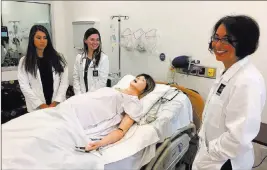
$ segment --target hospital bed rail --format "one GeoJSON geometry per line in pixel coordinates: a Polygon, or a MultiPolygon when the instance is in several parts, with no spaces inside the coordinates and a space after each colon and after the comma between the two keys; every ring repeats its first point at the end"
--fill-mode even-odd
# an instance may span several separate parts
{"type": "MultiPolygon", "coordinates": [[[[158,84],[167,84],[171,86],[171,87],[175,87],[185,93],[188,97],[192,105],[193,111],[193,122],[192,122],[187,126],[183,128],[179,129],[170,137],[164,140],[164,142],[160,144],[161,145],[157,147],[155,157],[146,165],[141,168],[143,170],[162,170],[166,169],[167,170],[174,170],[179,161],[181,161],[189,149],[189,144],[191,140],[197,136],[197,131],[200,127],[200,126],[202,119],[202,113],[204,109],[204,101],[202,97],[199,93],[191,89],[188,89],[182,86],[180,86],[176,84],[171,84],[164,82],[155,82],[158,84]],[[184,146],[185,147],[183,151],[178,155],[177,156],[177,151],[173,153],[173,150],[177,149],[182,142],[183,139],[187,140],[188,138],[188,145],[184,146]],[[172,158],[171,162],[167,159],[172,158]]],[[[190,162],[194,158],[191,158],[190,162]]],[[[180,147],[179,150],[181,150],[180,147]]]]}
{"type": "Polygon", "coordinates": [[[180,155],[175,158],[172,159],[171,164],[170,162],[167,166],[166,163],[163,161],[165,161],[167,157],[171,157],[176,156],[170,152],[176,148],[174,147],[182,147],[181,145],[178,145],[182,142],[174,142],[177,140],[178,141],[179,138],[184,135],[185,138],[190,138],[189,141],[196,133],[196,128],[194,124],[192,123],[191,123],[187,126],[177,130],[171,137],[165,139],[163,143],[161,143],[159,147],[156,149],[156,153],[154,158],[145,166],[144,170],[162,170],[164,169],[169,170],[174,169],[176,165],[182,158],[182,157],[185,153],[188,150],[189,146],[183,146],[184,147],[186,147],[180,155]],[[175,146],[171,146],[173,145],[173,142],[175,146]]]}
{"type": "Polygon", "coordinates": [[[204,108],[205,104],[204,100],[200,94],[197,91],[190,89],[187,88],[177,84],[171,84],[164,82],[157,81],[156,83],[159,84],[166,84],[176,88],[180,90],[187,95],[192,105],[193,109],[193,121],[196,127],[196,130],[199,130],[202,120],[202,115],[204,108]]]}

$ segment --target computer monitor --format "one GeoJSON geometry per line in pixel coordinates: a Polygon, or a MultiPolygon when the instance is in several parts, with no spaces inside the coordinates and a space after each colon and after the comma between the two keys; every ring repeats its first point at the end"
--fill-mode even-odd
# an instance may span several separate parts
{"type": "Polygon", "coordinates": [[[8,28],[5,26],[1,26],[1,39],[2,41],[1,42],[5,41],[7,44],[9,40],[8,32],[8,28]]]}

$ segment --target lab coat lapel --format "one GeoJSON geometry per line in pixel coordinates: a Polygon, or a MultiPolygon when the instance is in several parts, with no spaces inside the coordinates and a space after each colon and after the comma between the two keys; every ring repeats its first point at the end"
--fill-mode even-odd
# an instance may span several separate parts
{"type": "Polygon", "coordinates": [[[214,92],[217,88],[222,78],[222,70],[216,78],[207,97],[205,106],[203,112],[202,117],[202,121],[204,121],[205,115],[206,110],[209,102],[214,93],[214,92]]]}
{"type": "MultiPolygon", "coordinates": [[[[59,81],[57,77],[55,76],[57,76],[55,71],[54,67],[52,67],[53,81],[53,89],[54,93],[53,92],[53,97],[54,99],[54,95],[55,93],[56,94],[55,90],[59,89],[58,88],[57,86],[61,83],[54,82],[57,81],[59,81]]],[[[63,74],[63,73],[62,72],[62,74],[63,74]]],[[[53,100],[53,99],[52,98],[52,100],[53,100]]]]}
{"type": "Polygon", "coordinates": [[[82,63],[81,67],[81,71],[80,75],[82,75],[82,80],[84,76],[85,65],[86,63],[86,57],[84,53],[82,57],[82,62],[80,63],[82,63]]]}
{"type": "Polygon", "coordinates": [[[53,79],[54,80],[55,80],[56,74],[54,67],[52,67],[53,79]]]}
{"type": "Polygon", "coordinates": [[[207,115],[207,108],[210,106],[208,106],[210,101],[212,97],[215,93],[223,79],[222,74],[223,74],[223,70],[221,71],[220,71],[216,78],[214,83],[211,88],[210,92],[207,98],[203,112],[202,117],[202,123],[199,136],[203,137],[202,141],[206,147],[205,140],[205,134],[204,136],[205,132],[205,124],[204,122],[207,115]]]}
{"type": "Polygon", "coordinates": [[[241,68],[247,64],[248,62],[248,58],[244,58],[240,60],[233,65],[226,71],[224,75],[222,75],[223,80],[227,82],[237,73],[240,69],[241,68]]]}
{"type": "Polygon", "coordinates": [[[223,74],[223,70],[219,75],[219,76],[216,80],[209,96],[207,101],[208,103],[212,95],[216,95],[217,91],[218,92],[222,93],[223,89],[220,91],[218,91],[221,86],[225,86],[221,88],[223,88],[226,87],[229,81],[240,69],[241,68],[248,63],[248,59],[246,58],[243,59],[237,62],[233,65],[223,74]]]}
{"type": "Polygon", "coordinates": [[[86,61],[85,54],[82,54],[80,63],[80,67],[79,72],[80,77],[79,80],[80,78],[81,91],[84,92],[85,92],[85,86],[84,77],[84,73],[86,61]]]}
{"type": "Polygon", "coordinates": [[[91,59],[93,60],[90,62],[89,68],[93,68],[94,67],[95,59],[91,59]]]}
{"type": "Polygon", "coordinates": [[[42,82],[39,69],[37,69],[37,79],[39,86],[38,90],[39,89],[40,96],[42,96],[42,101],[45,101],[45,97],[44,96],[42,82]]]}

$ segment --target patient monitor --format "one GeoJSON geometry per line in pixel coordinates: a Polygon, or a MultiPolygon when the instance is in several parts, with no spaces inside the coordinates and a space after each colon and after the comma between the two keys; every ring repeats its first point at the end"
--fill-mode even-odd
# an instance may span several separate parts
{"type": "Polygon", "coordinates": [[[1,26],[1,41],[2,39],[1,43],[2,41],[1,45],[4,45],[3,42],[7,44],[8,44],[9,40],[8,29],[6,26],[1,26]]]}

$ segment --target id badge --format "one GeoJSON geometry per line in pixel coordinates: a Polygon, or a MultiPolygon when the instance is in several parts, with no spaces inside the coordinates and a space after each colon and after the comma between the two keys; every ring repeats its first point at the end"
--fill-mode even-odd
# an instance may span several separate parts
{"type": "Polygon", "coordinates": [[[93,70],[93,77],[98,77],[98,70],[93,70]]]}

